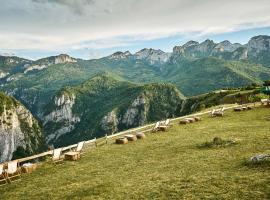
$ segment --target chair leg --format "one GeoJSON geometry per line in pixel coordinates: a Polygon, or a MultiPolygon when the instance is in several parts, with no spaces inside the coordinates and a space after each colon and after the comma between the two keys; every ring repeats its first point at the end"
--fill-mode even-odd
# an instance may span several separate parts
{"type": "Polygon", "coordinates": [[[0,186],[6,185],[8,183],[7,180],[6,176],[3,174],[1,176],[0,174],[0,178],[3,178],[1,179],[0,180],[0,186]]]}
{"type": "Polygon", "coordinates": [[[21,174],[19,170],[18,172],[17,172],[13,174],[7,174],[7,179],[9,183],[16,181],[21,180],[21,174]]]}
{"type": "Polygon", "coordinates": [[[64,158],[62,158],[58,160],[53,160],[53,164],[58,165],[59,164],[63,164],[64,162],[64,158]]]}

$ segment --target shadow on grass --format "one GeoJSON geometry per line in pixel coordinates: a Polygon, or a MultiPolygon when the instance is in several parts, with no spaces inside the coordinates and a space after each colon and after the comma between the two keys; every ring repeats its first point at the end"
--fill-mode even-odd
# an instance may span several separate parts
{"type": "Polygon", "coordinates": [[[262,161],[253,162],[249,160],[248,161],[247,159],[243,161],[243,165],[250,168],[257,169],[270,169],[270,159],[260,160],[262,161]]]}
{"type": "Polygon", "coordinates": [[[204,149],[219,148],[223,148],[236,145],[238,144],[238,141],[237,141],[233,139],[222,139],[219,137],[215,137],[212,141],[209,142],[205,142],[196,146],[199,147],[197,148],[204,149]]]}

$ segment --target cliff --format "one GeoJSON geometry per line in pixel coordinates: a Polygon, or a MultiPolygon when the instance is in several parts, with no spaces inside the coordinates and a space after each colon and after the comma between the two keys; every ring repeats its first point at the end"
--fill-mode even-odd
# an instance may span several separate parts
{"type": "Polygon", "coordinates": [[[33,117],[31,113],[22,105],[14,99],[0,92],[0,162],[8,161],[14,158],[24,157],[30,155],[39,151],[43,145],[43,139],[40,126],[39,126],[37,121],[33,117]]]}

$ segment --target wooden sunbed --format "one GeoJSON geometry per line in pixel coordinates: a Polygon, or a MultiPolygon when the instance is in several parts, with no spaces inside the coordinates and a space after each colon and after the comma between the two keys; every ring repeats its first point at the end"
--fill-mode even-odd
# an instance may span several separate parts
{"type": "Polygon", "coordinates": [[[157,122],[154,127],[153,126],[152,132],[157,132],[159,130],[160,122],[157,122]]]}
{"type": "Polygon", "coordinates": [[[170,120],[168,119],[166,119],[164,123],[160,123],[157,129],[161,131],[166,131],[170,126],[170,120]]]}
{"type": "Polygon", "coordinates": [[[216,109],[218,110],[213,109],[211,113],[210,113],[212,117],[217,117],[218,116],[222,117],[224,114],[224,112],[225,108],[223,107],[220,109],[216,109]]]}
{"type": "Polygon", "coordinates": [[[78,143],[76,148],[75,151],[72,151],[65,153],[65,159],[67,160],[71,160],[75,161],[79,159],[80,159],[83,147],[84,147],[85,141],[80,142],[78,143]]]}
{"type": "Polygon", "coordinates": [[[52,161],[55,163],[59,163],[63,161],[62,152],[63,149],[61,148],[57,148],[59,149],[55,149],[53,150],[52,161]]]}
{"type": "Polygon", "coordinates": [[[12,161],[8,162],[6,172],[5,170],[7,179],[9,182],[20,180],[21,178],[21,171],[18,165],[18,161],[14,160],[16,161],[12,161]]]}
{"type": "Polygon", "coordinates": [[[270,103],[270,99],[261,99],[261,104],[264,105],[266,103],[268,106],[270,103]]]}
{"type": "Polygon", "coordinates": [[[0,164],[0,186],[4,185],[8,183],[7,180],[6,173],[4,169],[4,165],[2,164],[0,164]]]}

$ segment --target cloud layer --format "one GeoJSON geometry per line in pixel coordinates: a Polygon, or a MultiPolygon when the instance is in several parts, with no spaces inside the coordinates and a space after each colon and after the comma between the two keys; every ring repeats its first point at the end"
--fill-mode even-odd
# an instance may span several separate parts
{"type": "Polygon", "coordinates": [[[33,49],[46,50],[86,48],[103,48],[117,46],[124,46],[136,41],[148,40],[176,35],[179,34],[187,36],[194,33],[200,36],[205,34],[226,32],[253,27],[261,27],[270,25],[270,5],[269,0],[261,0],[257,1],[251,0],[155,0],[65,0],[25,0],[21,1],[13,0],[0,0],[0,49],[33,49]]]}

